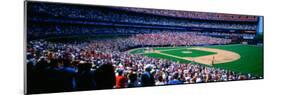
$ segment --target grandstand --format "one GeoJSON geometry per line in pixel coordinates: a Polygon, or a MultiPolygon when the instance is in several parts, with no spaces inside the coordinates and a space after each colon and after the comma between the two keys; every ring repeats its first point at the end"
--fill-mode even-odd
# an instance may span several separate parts
{"type": "Polygon", "coordinates": [[[118,34],[123,33],[145,33],[149,31],[155,32],[160,31],[164,29],[168,30],[187,31],[218,31],[240,33],[248,33],[244,31],[256,31],[257,27],[257,16],[232,15],[228,14],[204,13],[196,12],[180,11],[176,11],[164,10],[160,11],[153,9],[147,9],[129,8],[117,7],[95,6],[85,6],[81,5],[71,6],[73,5],[51,4],[47,5],[38,3],[33,4],[32,6],[28,6],[28,21],[33,22],[27,26],[34,27],[29,33],[34,35],[38,33],[43,33],[42,30],[43,30],[46,36],[51,36],[64,31],[69,31],[66,33],[61,33],[66,35],[71,33],[75,34],[76,28],[81,30],[82,29],[86,31],[80,31],[76,34],[84,34],[84,32],[91,33],[114,33],[118,32],[118,34]],[[38,23],[44,22],[43,26],[38,23]],[[131,31],[123,31],[129,29],[131,31]],[[59,24],[68,24],[66,25],[61,25],[59,24]],[[40,27],[39,29],[35,27],[40,27]]]}

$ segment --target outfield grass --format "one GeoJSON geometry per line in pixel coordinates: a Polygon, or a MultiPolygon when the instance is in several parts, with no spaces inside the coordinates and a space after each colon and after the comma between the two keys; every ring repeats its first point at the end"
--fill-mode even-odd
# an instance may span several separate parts
{"type": "Polygon", "coordinates": [[[218,64],[214,65],[214,67],[228,69],[237,72],[246,73],[250,73],[259,76],[263,76],[263,48],[260,46],[241,45],[240,45],[232,45],[228,46],[210,46],[210,48],[213,48],[227,50],[235,52],[239,54],[241,58],[238,60],[231,62],[229,62],[225,64],[218,64]]]}
{"type": "MultiPolygon", "coordinates": [[[[240,55],[240,59],[238,60],[222,64],[218,64],[212,65],[217,68],[221,68],[237,72],[247,74],[249,73],[252,74],[259,76],[263,76],[263,49],[261,46],[241,45],[219,45],[215,46],[204,46],[204,47],[220,49],[226,50],[238,53],[240,55]]],[[[168,47],[160,48],[158,47],[153,49],[158,50],[165,50],[160,52],[170,54],[175,56],[184,57],[194,57],[202,55],[207,55],[214,54],[214,52],[201,51],[191,50],[186,49],[191,47],[168,47]],[[191,51],[193,53],[184,53],[182,52],[187,50],[187,51],[191,51]],[[175,49],[170,51],[164,51],[169,49],[175,49]]],[[[155,53],[145,53],[143,55],[155,58],[162,58],[175,61],[178,61],[182,63],[190,63],[190,61],[182,59],[155,53]]],[[[136,50],[132,50],[130,53],[134,54],[139,53],[144,53],[144,49],[134,49],[136,50]]],[[[201,63],[196,63],[199,64],[201,63]]]]}

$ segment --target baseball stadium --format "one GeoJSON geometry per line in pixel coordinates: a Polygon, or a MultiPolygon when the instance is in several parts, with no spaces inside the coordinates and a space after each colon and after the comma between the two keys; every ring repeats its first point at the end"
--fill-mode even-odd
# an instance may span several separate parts
{"type": "Polygon", "coordinates": [[[233,14],[170,10],[140,8],[109,6],[105,6],[74,4],[29,1],[25,3],[26,5],[26,57],[25,61],[26,67],[26,93],[30,94],[75,91],[128,88],[154,86],[185,84],[219,82],[244,80],[263,79],[263,16],[233,14]]]}

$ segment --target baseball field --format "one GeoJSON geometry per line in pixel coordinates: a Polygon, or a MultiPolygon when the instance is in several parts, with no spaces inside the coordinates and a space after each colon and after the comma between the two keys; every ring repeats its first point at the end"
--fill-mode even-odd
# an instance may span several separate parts
{"type": "Polygon", "coordinates": [[[178,47],[155,47],[151,50],[153,51],[148,51],[147,48],[139,48],[130,50],[129,53],[134,54],[139,54],[150,57],[157,58],[165,59],[174,61],[179,62],[183,64],[187,63],[200,64],[208,66],[211,66],[215,68],[219,68],[233,71],[239,73],[247,74],[251,74],[257,76],[263,76],[263,47],[261,46],[250,45],[232,44],[234,45],[225,45],[203,46],[194,46],[182,47],[184,46],[178,47]]]}

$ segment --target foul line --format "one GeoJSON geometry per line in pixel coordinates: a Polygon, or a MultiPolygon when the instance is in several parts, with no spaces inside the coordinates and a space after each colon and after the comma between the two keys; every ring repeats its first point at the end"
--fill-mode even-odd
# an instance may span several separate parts
{"type": "MultiPolygon", "coordinates": [[[[155,53],[163,55],[172,57],[185,60],[187,59],[185,59],[185,58],[177,56],[164,53],[162,53],[152,52],[155,53]]],[[[187,60],[187,61],[191,61],[189,60],[187,60]]]]}

